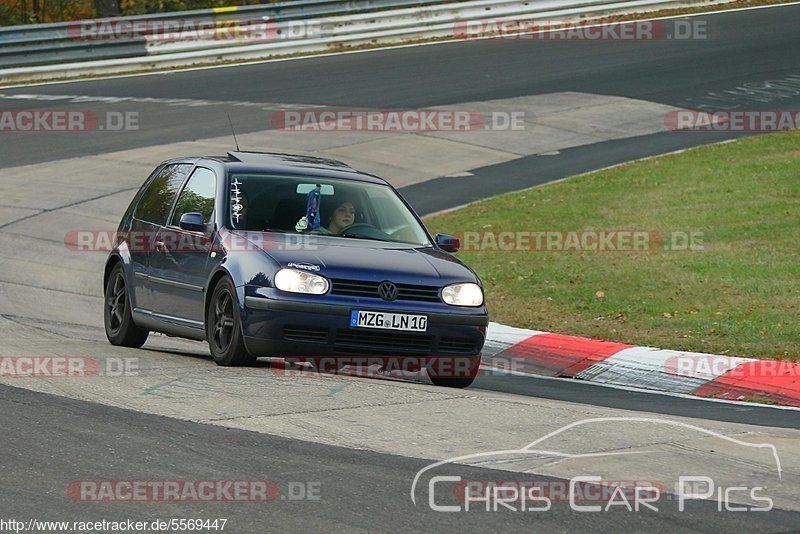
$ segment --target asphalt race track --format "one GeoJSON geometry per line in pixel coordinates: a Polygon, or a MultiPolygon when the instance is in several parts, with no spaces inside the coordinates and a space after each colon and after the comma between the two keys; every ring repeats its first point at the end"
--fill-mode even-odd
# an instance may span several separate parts
{"type": "MultiPolygon", "coordinates": [[[[796,28],[796,5],[763,10],[743,11],[700,18],[706,22],[708,39],[696,41],[602,42],[579,42],[471,41],[207,70],[20,88],[0,91],[4,95],[34,94],[54,95],[125,96],[130,97],[264,103],[310,104],[350,108],[409,109],[567,91],[616,95],[690,108],[711,92],[729,91],[743,84],[783,79],[788,75],[800,74],[796,28]]],[[[230,113],[239,132],[261,130],[267,126],[265,114],[250,113],[250,108],[231,105],[198,107],[133,104],[104,105],[92,103],[91,107],[98,112],[135,110],[140,113],[140,131],[108,135],[100,132],[54,139],[46,133],[3,137],[5,167],[143,146],[214,137],[228,133],[226,113],[230,113]],[[45,145],[47,150],[30,150],[45,145]]],[[[647,153],[657,153],[660,142],[667,149],[715,140],[690,136],[686,139],[653,141],[638,150],[618,150],[616,162],[647,153]]],[[[794,109],[798,97],[767,102],[739,101],[745,109],[794,109]]],[[[33,107],[29,101],[3,100],[3,109],[24,109],[33,107]]],[[[40,101],[37,109],[62,108],[61,103],[40,101]]]]}
{"type": "MultiPolygon", "coordinates": [[[[3,512],[6,516],[44,518],[73,521],[120,518],[147,521],[177,517],[228,517],[232,532],[303,531],[438,531],[442,532],[491,531],[498,528],[498,518],[503,528],[530,529],[532,518],[524,513],[497,514],[484,512],[468,514],[437,513],[423,507],[414,507],[408,496],[409,480],[429,462],[418,459],[345,449],[278,437],[168,419],[4,387],[0,387],[5,456],[3,512]],[[100,466],[121,464],[138,479],[157,480],[170,473],[172,479],[196,478],[200,480],[239,479],[287,479],[320,483],[320,501],[277,500],[269,503],[238,503],[214,506],[203,503],[122,503],[113,508],[99,503],[74,502],[49,493],[51,485],[66,486],[72,481],[70,472],[97,473],[100,466]],[[37,428],[37,440],[29,441],[31,427],[37,428]],[[54,448],[60,449],[56,459],[53,455],[54,448]]],[[[600,515],[571,513],[566,502],[535,516],[534,529],[545,531],[610,531],[623,525],[636,531],[679,532],[730,530],[789,531],[797,527],[797,513],[778,511],[765,514],[719,514],[715,503],[694,500],[683,514],[671,509],[651,514],[633,514],[623,510],[600,515]]],[[[474,479],[485,477],[502,480],[505,475],[502,471],[474,468],[445,471],[474,479]]]]}
{"type": "Polygon", "coordinates": [[[494,194],[524,188],[629,160],[736,137],[742,133],[669,132],[657,121],[667,109],[800,109],[800,92],[764,90],[764,83],[800,79],[800,5],[694,17],[708,28],[706,39],[682,41],[598,42],[469,41],[172,73],[0,89],[0,111],[88,110],[100,117],[135,113],[137,130],[69,132],[0,132],[0,244],[6,252],[0,260],[0,355],[87,355],[101,365],[134,358],[138,372],[126,377],[100,376],[81,381],[0,378],[2,472],[0,476],[0,519],[98,520],[194,518],[228,518],[228,531],[468,531],[528,528],[537,531],[731,531],[791,532],[800,530],[800,461],[796,457],[800,428],[798,410],[709,401],[606,388],[578,382],[496,374],[481,377],[466,391],[445,391],[423,382],[330,376],[289,376],[268,361],[247,369],[220,369],[211,362],[204,344],[152,336],[143,350],[118,349],[106,343],[102,327],[102,254],[75,254],[64,247],[64,233],[77,228],[113,228],[137,187],[160,160],[192,152],[222,151],[229,138],[227,114],[233,119],[243,148],[297,150],[362,159],[391,181],[397,172],[402,192],[421,214],[436,212],[494,194]],[[432,462],[485,451],[515,449],[564,426],[588,418],[605,420],[548,448],[576,453],[633,452],[625,459],[543,458],[520,468],[517,461],[446,464],[443,472],[472,480],[504,480],[510,471],[562,482],[578,475],[602,474],[605,480],[659,480],[670,486],[677,476],[703,474],[723,487],[762,487],[775,502],[772,511],[759,513],[719,511],[716,502],[692,500],[683,512],[670,500],[656,512],[581,513],[558,501],[547,512],[436,512],[408,496],[415,473],[432,462]],[[323,135],[275,137],[268,114],[283,108],[402,109],[457,107],[539,110],[550,101],[557,110],[534,125],[559,138],[554,148],[533,135],[512,150],[486,132],[464,139],[379,136],[361,133],[322,140],[323,135]],[[84,480],[271,480],[281,488],[281,498],[271,502],[85,502],[69,493],[69,484],[84,480]],[[440,164],[433,153],[409,164],[399,156],[427,142],[459,155],[470,144],[480,156],[456,169],[440,164]],[[771,457],[719,436],[776,445],[781,465],[777,479],[771,457]],[[290,499],[292,483],[319,486],[320,499],[290,499]],[[646,119],[615,129],[624,111],[646,119]],[[664,420],[681,421],[680,430],[658,426],[664,420]],[[693,425],[716,433],[699,435],[693,425]]]}

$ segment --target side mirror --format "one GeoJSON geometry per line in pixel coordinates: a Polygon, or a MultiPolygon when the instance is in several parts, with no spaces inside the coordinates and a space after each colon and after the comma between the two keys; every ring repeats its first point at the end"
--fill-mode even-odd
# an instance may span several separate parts
{"type": "Polygon", "coordinates": [[[455,253],[460,249],[460,242],[459,238],[451,235],[443,234],[436,234],[435,239],[436,245],[444,250],[448,252],[455,253]]]}
{"type": "Polygon", "coordinates": [[[206,226],[203,215],[199,213],[192,212],[190,213],[185,213],[180,217],[179,227],[183,230],[198,232],[206,232],[206,226]]]}

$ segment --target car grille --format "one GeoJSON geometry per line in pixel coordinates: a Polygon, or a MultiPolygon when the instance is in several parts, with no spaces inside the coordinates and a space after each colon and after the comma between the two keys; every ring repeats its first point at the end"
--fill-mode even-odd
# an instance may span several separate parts
{"type": "Polygon", "coordinates": [[[335,343],[336,349],[348,352],[355,352],[367,354],[403,354],[426,355],[430,353],[433,339],[431,336],[399,332],[391,332],[383,331],[375,332],[345,329],[336,330],[335,343]]]}
{"type": "MultiPolygon", "coordinates": [[[[381,298],[378,291],[378,287],[381,282],[375,282],[340,279],[333,279],[331,294],[361,297],[381,298]]],[[[396,284],[398,291],[398,295],[397,300],[403,300],[436,302],[440,302],[439,293],[439,288],[434,286],[429,286],[405,284],[396,284]]]]}
{"type": "Polygon", "coordinates": [[[283,330],[284,339],[291,341],[301,342],[324,343],[327,341],[328,329],[324,328],[300,326],[285,326],[283,330]]]}

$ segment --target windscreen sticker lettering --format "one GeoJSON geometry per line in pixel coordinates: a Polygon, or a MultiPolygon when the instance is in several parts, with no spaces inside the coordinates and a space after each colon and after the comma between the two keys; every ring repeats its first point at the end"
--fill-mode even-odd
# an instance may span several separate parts
{"type": "Polygon", "coordinates": [[[232,181],[231,188],[232,215],[238,225],[240,219],[244,214],[245,209],[241,202],[242,200],[241,191],[238,187],[243,184],[236,178],[233,183],[232,181]]]}

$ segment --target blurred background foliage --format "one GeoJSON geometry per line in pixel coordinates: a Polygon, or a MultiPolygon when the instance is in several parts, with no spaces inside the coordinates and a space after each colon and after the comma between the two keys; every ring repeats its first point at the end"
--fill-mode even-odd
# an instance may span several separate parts
{"type": "MultiPolygon", "coordinates": [[[[219,7],[226,7],[232,5],[247,5],[275,3],[269,0],[0,0],[0,26],[54,22],[116,16],[137,15],[219,7]]],[[[304,0],[298,0],[298,4],[304,0]]]]}

